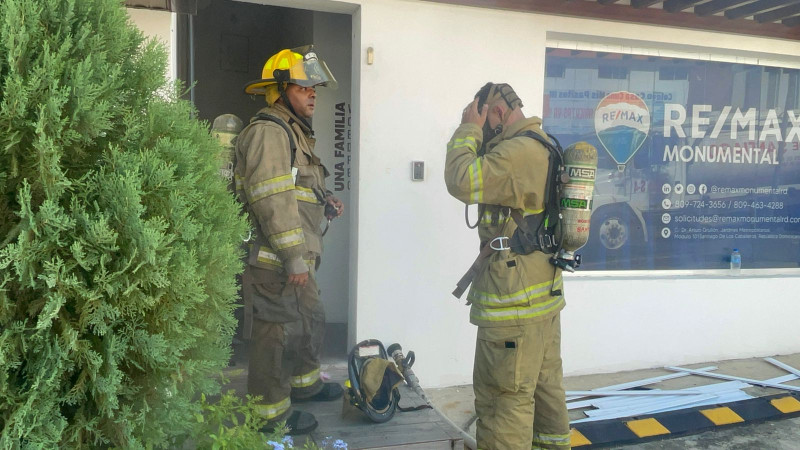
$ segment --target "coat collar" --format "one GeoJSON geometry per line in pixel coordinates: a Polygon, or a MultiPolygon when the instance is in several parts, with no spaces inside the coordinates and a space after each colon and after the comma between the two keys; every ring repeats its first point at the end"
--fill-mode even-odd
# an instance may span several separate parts
{"type": "Polygon", "coordinates": [[[304,125],[305,124],[284,105],[276,102],[272,105],[266,107],[259,111],[259,113],[264,113],[276,116],[289,123],[297,124],[307,137],[313,137],[313,130],[304,125]]]}

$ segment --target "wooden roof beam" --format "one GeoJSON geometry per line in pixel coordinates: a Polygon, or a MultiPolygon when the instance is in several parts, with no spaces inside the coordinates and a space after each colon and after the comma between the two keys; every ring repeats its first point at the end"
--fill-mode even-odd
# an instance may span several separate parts
{"type": "Polygon", "coordinates": [[[793,4],[797,2],[797,0],[760,0],[735,8],[724,11],[725,17],[731,19],[738,19],[754,15],[761,12],[781,6],[789,4],[793,4]]]}
{"type": "MultiPolygon", "coordinates": [[[[575,8],[575,3],[568,3],[562,0],[425,0],[439,3],[517,11],[530,12],[613,21],[711,31],[794,40],[800,40],[800,27],[777,26],[773,23],[760,23],[754,20],[731,20],[721,16],[702,17],[694,13],[686,12],[667,13],[660,8],[647,8],[635,9],[628,5],[616,4],[603,5],[595,1],[581,1],[580,8],[575,8]]],[[[708,3],[695,6],[695,11],[708,3]]]]}
{"type": "Polygon", "coordinates": [[[768,12],[755,15],[754,18],[757,21],[761,23],[773,22],[779,20],[785,19],[800,13],[800,3],[792,5],[773,10],[768,12]]]}
{"type": "Polygon", "coordinates": [[[682,11],[691,7],[704,0],[666,0],[663,5],[663,9],[667,11],[672,13],[682,11]]]}
{"type": "Polygon", "coordinates": [[[694,9],[695,14],[702,16],[708,16],[712,15],[716,13],[743,3],[746,3],[751,0],[711,0],[713,1],[696,6],[694,9]]]}

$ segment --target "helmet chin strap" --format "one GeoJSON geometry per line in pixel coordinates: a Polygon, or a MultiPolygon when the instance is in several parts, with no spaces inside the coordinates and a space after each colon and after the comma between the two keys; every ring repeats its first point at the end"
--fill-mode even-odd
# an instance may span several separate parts
{"type": "Polygon", "coordinates": [[[303,117],[298,114],[293,107],[287,96],[285,87],[285,83],[279,83],[278,88],[279,94],[284,104],[295,117],[309,130],[313,133],[313,130],[310,123],[303,117]]]}
{"type": "Polygon", "coordinates": [[[312,125],[303,117],[298,114],[297,113],[290,102],[286,92],[286,88],[288,84],[288,79],[289,73],[285,70],[279,70],[277,69],[272,73],[277,82],[278,90],[280,97],[287,108],[305,127],[313,133],[312,125]]]}

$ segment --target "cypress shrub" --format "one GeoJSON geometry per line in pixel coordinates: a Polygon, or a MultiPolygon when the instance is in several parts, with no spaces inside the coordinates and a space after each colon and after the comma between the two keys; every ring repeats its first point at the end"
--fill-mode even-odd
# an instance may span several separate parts
{"type": "Polygon", "coordinates": [[[188,433],[200,410],[199,393],[218,393],[220,384],[214,377],[229,361],[237,289],[235,275],[242,270],[239,247],[247,226],[218,172],[221,148],[210,136],[207,124],[194,120],[192,106],[179,98],[180,87],[166,80],[166,49],[147,39],[130,23],[120,0],[1,0],[0,5],[0,448],[170,447],[188,433]]]}

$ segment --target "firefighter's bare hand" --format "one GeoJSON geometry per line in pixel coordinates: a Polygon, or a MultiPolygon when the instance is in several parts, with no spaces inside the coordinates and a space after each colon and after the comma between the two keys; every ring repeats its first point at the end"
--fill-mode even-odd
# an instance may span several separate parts
{"type": "Polygon", "coordinates": [[[482,128],[487,118],[488,112],[488,105],[484,104],[480,111],[477,110],[478,99],[475,99],[469,104],[465,107],[462,113],[462,119],[461,124],[472,123],[482,128]]]}
{"type": "Polygon", "coordinates": [[[299,287],[303,287],[307,284],[309,276],[308,272],[304,272],[299,274],[288,274],[288,283],[295,286],[299,287]]]}
{"type": "Polygon", "coordinates": [[[336,197],[332,195],[327,195],[326,200],[327,204],[331,205],[336,211],[336,218],[341,217],[344,211],[344,205],[342,201],[336,197]]]}

